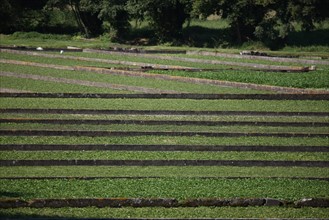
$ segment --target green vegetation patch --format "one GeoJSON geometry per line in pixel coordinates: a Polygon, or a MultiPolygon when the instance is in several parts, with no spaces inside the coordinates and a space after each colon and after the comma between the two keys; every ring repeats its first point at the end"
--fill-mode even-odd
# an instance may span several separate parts
{"type": "Polygon", "coordinates": [[[129,132],[137,132],[135,131],[144,132],[202,132],[225,133],[238,133],[244,132],[252,134],[253,133],[296,133],[308,133],[312,134],[321,133],[327,134],[326,133],[329,129],[329,127],[289,127],[267,126],[191,126],[183,125],[179,126],[175,125],[137,125],[123,124],[101,125],[79,124],[80,125],[72,124],[40,124],[32,123],[28,124],[12,123],[1,123],[1,129],[4,130],[20,129],[21,130],[47,130],[76,131],[76,130],[83,131],[106,131],[129,132]]]}
{"type": "Polygon", "coordinates": [[[128,91],[109,89],[111,88],[100,88],[89,86],[79,85],[60,83],[50,82],[38,80],[29,79],[25,79],[10,77],[0,77],[1,83],[1,88],[24,90],[32,92],[55,93],[132,93],[128,91]]]}
{"type": "Polygon", "coordinates": [[[47,98],[41,98],[37,99],[33,98],[1,98],[0,108],[36,108],[40,109],[45,108],[53,108],[57,109],[61,108],[68,109],[95,109],[95,105],[99,109],[128,110],[168,110],[191,111],[272,111],[303,112],[311,111],[318,112],[328,112],[329,102],[327,101],[313,101],[285,100],[281,101],[261,100],[196,100],[186,99],[182,100],[172,99],[87,99],[83,98],[79,99],[47,98]]]}
{"type": "MultiPolygon", "coordinates": [[[[59,71],[54,69],[45,68],[29,66],[24,66],[9,64],[0,64],[2,71],[6,71],[11,72],[37,75],[48,76],[66,79],[75,79],[88,81],[93,82],[98,82],[115,84],[135,86],[141,87],[154,88],[166,90],[173,90],[179,92],[206,93],[257,93],[258,91],[254,90],[244,89],[240,89],[216,86],[208,85],[202,85],[190,83],[179,82],[155,79],[136,77],[123,76],[107,74],[101,74],[88,72],[63,70],[59,71]]],[[[52,87],[45,85],[43,91],[49,92],[53,92],[52,87]]],[[[110,93],[111,90],[107,89],[98,89],[97,91],[110,93]]],[[[13,86],[10,82],[4,81],[2,84],[3,87],[8,85],[13,86]]],[[[73,86],[72,91],[68,89],[64,90],[70,92],[76,92],[73,86]]],[[[22,88],[21,85],[17,85],[16,88],[22,88]]],[[[64,83],[57,83],[58,85],[62,85],[64,83]]],[[[12,78],[12,80],[16,80],[16,78],[12,78]]],[[[79,91],[84,92],[82,89],[79,91]]]]}
{"type": "Polygon", "coordinates": [[[198,198],[234,198],[238,197],[247,198],[251,197],[260,198],[274,198],[288,200],[296,200],[304,198],[328,198],[329,194],[329,181],[311,180],[275,179],[265,179],[261,178],[253,179],[198,179],[162,178],[160,179],[99,179],[87,181],[70,179],[68,180],[1,180],[0,185],[2,193],[1,198],[21,198],[25,199],[36,198],[113,198],[117,197],[132,198],[175,198],[179,199],[198,198]]]}
{"type": "Polygon", "coordinates": [[[117,65],[113,64],[103,63],[91,61],[87,61],[77,60],[68,59],[62,58],[64,59],[56,58],[50,58],[38,56],[28,55],[18,54],[14,54],[3,52],[1,52],[1,58],[4,59],[33,62],[39,63],[56,65],[67,66],[77,66],[75,65],[86,66],[103,67],[105,68],[118,67],[123,65],[117,65]]]}
{"type": "Polygon", "coordinates": [[[0,210],[0,215],[4,217],[44,217],[83,218],[87,216],[90,218],[125,218],[129,217],[134,218],[218,218],[219,215],[223,218],[329,218],[328,210],[324,208],[299,208],[267,207],[209,207],[187,208],[110,208],[101,208],[92,207],[88,208],[58,208],[54,209],[48,208],[39,209],[35,208],[26,208],[4,209],[0,210]]]}
{"type": "Polygon", "coordinates": [[[52,209],[48,208],[40,209],[25,208],[0,210],[1,216],[10,217],[22,217],[31,216],[35,217],[52,216],[70,218],[83,218],[88,215],[91,218],[128,218],[126,216],[138,218],[214,218],[220,216],[224,218],[325,218],[329,217],[327,209],[315,208],[305,208],[297,209],[293,208],[251,207],[246,208],[236,207],[223,207],[219,208],[209,207],[200,207],[198,208],[119,208],[121,209],[113,208],[68,208],[52,209]]]}
{"type": "Polygon", "coordinates": [[[141,115],[115,115],[93,114],[35,114],[13,113],[2,113],[0,118],[4,119],[57,119],[92,120],[134,120],[149,121],[154,120],[177,121],[225,121],[236,122],[240,121],[259,122],[329,122],[329,117],[297,116],[233,116],[222,116],[200,115],[141,115]]]}
{"type": "Polygon", "coordinates": [[[42,151],[24,152],[7,151],[1,152],[0,159],[3,160],[272,160],[277,161],[286,160],[297,161],[301,160],[306,161],[324,161],[329,160],[329,153],[325,153],[293,152],[294,153],[280,152],[174,152],[155,152],[133,151],[42,151]]]}
{"type": "Polygon", "coordinates": [[[177,144],[198,145],[198,144],[211,145],[271,145],[312,146],[328,146],[328,138],[285,138],[263,137],[205,137],[197,136],[192,138],[190,137],[176,137],[154,136],[123,137],[50,137],[41,137],[43,136],[36,137],[14,136],[1,136],[1,144],[143,144],[147,145],[168,144],[177,144]]]}
{"type": "Polygon", "coordinates": [[[72,177],[172,177],[181,178],[214,177],[265,177],[280,177],[284,178],[295,177],[309,177],[328,178],[329,176],[328,168],[308,167],[240,167],[218,166],[201,166],[193,167],[163,166],[159,167],[151,166],[131,166],[127,167],[111,166],[85,166],[81,167],[71,166],[39,166],[29,167],[20,166],[16,167],[0,167],[0,177],[57,177],[61,176],[72,177]]]}
{"type": "Polygon", "coordinates": [[[186,77],[198,78],[216,80],[230,81],[246,83],[251,83],[264,85],[281,86],[285,87],[306,88],[329,89],[329,84],[327,79],[329,78],[329,70],[325,69],[317,71],[313,71],[305,73],[292,73],[270,72],[259,71],[238,69],[233,69],[231,70],[223,68],[225,69],[214,71],[192,72],[173,70],[169,71],[165,71],[161,70],[152,71],[152,73],[186,77]]]}

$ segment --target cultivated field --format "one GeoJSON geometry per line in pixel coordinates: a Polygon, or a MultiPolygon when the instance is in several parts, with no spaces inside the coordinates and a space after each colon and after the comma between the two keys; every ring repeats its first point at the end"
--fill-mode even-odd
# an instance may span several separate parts
{"type": "Polygon", "coordinates": [[[0,64],[1,76],[0,110],[1,136],[0,155],[1,217],[128,218],[329,218],[329,144],[329,61],[309,58],[272,59],[252,56],[230,56],[222,54],[183,53],[139,52],[135,50],[115,51],[93,50],[74,51],[68,50],[35,51],[6,48],[1,50],[0,64]],[[315,70],[307,68],[313,65],[317,66],[315,70]]]}

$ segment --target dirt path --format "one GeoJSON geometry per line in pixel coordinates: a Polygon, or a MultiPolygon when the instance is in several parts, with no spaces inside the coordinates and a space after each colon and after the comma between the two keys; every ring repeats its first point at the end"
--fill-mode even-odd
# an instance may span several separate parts
{"type": "Polygon", "coordinates": [[[0,93],[31,93],[31,91],[23,90],[14,89],[8,88],[0,88],[0,93]]]}
{"type": "Polygon", "coordinates": [[[114,84],[98,82],[94,82],[82,80],[70,79],[52,77],[48,76],[44,76],[28,74],[23,74],[8,72],[0,72],[0,76],[12,77],[16,78],[29,79],[45,81],[59,83],[72,84],[86,86],[102,88],[106,88],[118,90],[123,90],[136,92],[149,93],[177,93],[176,91],[168,90],[162,90],[149,88],[132,86],[114,84]]]}

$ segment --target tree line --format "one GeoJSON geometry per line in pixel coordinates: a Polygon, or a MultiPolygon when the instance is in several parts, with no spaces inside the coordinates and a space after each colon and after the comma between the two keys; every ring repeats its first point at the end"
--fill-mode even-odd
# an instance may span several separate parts
{"type": "Polygon", "coordinates": [[[123,39],[131,30],[131,21],[142,22],[147,20],[159,42],[182,40],[183,36],[183,25],[194,18],[203,19],[215,14],[228,21],[230,25],[231,37],[237,44],[250,40],[260,41],[270,44],[278,44],[283,41],[288,34],[295,29],[297,23],[302,30],[308,31],[314,29],[316,23],[323,21],[329,17],[327,0],[27,0],[0,0],[0,33],[12,33],[16,31],[31,31],[50,32],[54,31],[67,33],[79,31],[87,38],[107,33],[114,39],[123,39]],[[67,20],[73,21],[68,25],[67,20]]]}

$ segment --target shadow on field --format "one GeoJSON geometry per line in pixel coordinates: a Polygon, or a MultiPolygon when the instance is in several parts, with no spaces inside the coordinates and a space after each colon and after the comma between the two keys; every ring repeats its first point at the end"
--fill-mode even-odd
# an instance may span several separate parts
{"type": "Polygon", "coordinates": [[[193,47],[205,47],[216,48],[220,47],[223,48],[228,47],[228,46],[234,42],[232,42],[231,29],[229,28],[220,29],[216,29],[198,26],[189,26],[191,27],[186,27],[183,32],[184,40],[185,38],[185,43],[193,47]]]}
{"type": "Polygon", "coordinates": [[[322,30],[306,31],[293,32],[288,35],[286,44],[288,45],[286,46],[329,46],[329,29],[320,29],[322,30]]]}
{"type": "MultiPolygon", "coordinates": [[[[217,29],[198,26],[191,26],[185,28],[183,32],[184,40],[186,45],[193,47],[216,48],[226,48],[237,44],[232,28],[227,28],[217,29]]],[[[318,29],[320,30],[306,31],[296,31],[289,33],[286,39],[279,39],[275,41],[271,42],[265,46],[273,47],[278,49],[284,46],[301,46],[305,47],[320,46],[329,46],[329,29],[318,29]]]]}
{"type": "MultiPolygon", "coordinates": [[[[16,214],[12,214],[9,213],[4,211],[0,211],[0,217],[2,220],[9,219],[44,219],[42,220],[49,219],[59,219],[62,217],[58,216],[54,215],[55,216],[49,216],[37,214],[29,214],[19,213],[19,211],[18,211],[14,213],[18,213],[16,214]]],[[[14,212],[15,211],[12,211],[12,213],[14,212]]]]}
{"type": "Polygon", "coordinates": [[[24,196],[20,193],[14,192],[0,191],[0,198],[14,198],[21,197],[24,196]]]}

